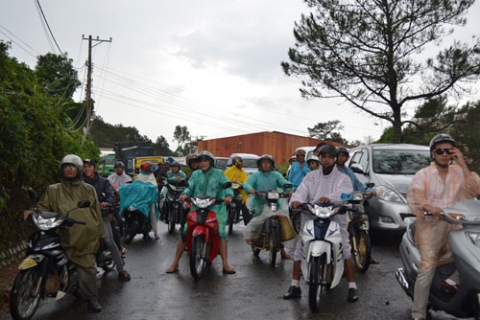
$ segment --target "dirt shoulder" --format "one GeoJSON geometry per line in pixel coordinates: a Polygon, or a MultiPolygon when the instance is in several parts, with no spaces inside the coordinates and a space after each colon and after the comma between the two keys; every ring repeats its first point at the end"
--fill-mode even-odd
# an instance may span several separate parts
{"type": "Polygon", "coordinates": [[[0,269],[0,316],[9,313],[9,303],[10,291],[16,276],[18,272],[18,266],[23,258],[21,258],[0,269]]]}

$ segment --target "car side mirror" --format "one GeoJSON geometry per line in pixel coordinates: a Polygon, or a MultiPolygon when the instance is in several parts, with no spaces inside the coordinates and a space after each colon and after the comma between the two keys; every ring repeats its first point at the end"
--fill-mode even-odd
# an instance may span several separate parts
{"type": "Polygon", "coordinates": [[[350,168],[351,170],[356,173],[365,174],[364,171],[364,169],[362,165],[357,163],[355,163],[350,166],[350,168]]]}

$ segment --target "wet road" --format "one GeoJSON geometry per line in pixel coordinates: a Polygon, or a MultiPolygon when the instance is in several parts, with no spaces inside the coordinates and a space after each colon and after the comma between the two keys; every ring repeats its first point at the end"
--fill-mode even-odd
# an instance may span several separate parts
{"type": "MultiPolygon", "coordinates": [[[[177,233],[168,236],[165,223],[159,223],[161,240],[145,242],[139,234],[127,247],[126,269],[132,274],[132,281],[124,283],[117,280],[115,271],[105,274],[101,280],[100,299],[103,309],[100,314],[88,314],[84,303],[69,296],[57,302],[50,298],[43,302],[38,309],[34,319],[113,319],[117,320],[130,319],[273,319],[313,319],[332,320],[355,319],[410,320],[411,301],[403,292],[395,279],[394,272],[401,263],[396,244],[385,246],[374,246],[373,255],[381,264],[371,266],[365,275],[357,273],[357,283],[359,290],[360,300],[354,304],[346,302],[347,290],[347,283],[344,277],[338,286],[325,295],[320,312],[312,315],[308,306],[308,288],[302,278],[301,285],[303,296],[300,300],[286,301],[281,298],[290,285],[293,261],[278,260],[276,268],[269,267],[268,252],[262,251],[259,257],[253,256],[249,247],[244,243],[242,233],[244,225],[235,225],[234,233],[229,239],[229,262],[238,272],[234,275],[224,275],[222,271],[221,258],[217,257],[212,264],[207,274],[199,280],[194,280],[190,274],[187,253],[182,256],[178,274],[165,274],[166,270],[171,264],[179,237],[177,233]]],[[[434,312],[434,319],[444,320],[453,318],[434,312]]],[[[293,241],[286,243],[288,252],[292,251],[293,241]]]]}

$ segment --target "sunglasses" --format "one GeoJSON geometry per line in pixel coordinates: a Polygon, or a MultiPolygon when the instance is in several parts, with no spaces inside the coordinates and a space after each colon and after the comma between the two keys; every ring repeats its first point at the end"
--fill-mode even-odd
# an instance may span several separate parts
{"type": "Polygon", "coordinates": [[[445,153],[446,152],[448,154],[452,154],[453,148],[439,148],[434,150],[437,155],[441,155],[445,153]]]}

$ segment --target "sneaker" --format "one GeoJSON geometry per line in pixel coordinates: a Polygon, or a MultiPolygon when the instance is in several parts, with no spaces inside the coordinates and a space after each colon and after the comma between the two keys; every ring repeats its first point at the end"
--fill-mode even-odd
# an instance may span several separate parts
{"type": "Polygon", "coordinates": [[[95,299],[88,300],[87,303],[87,308],[89,312],[94,312],[96,313],[101,312],[102,308],[98,301],[98,299],[94,298],[95,299]]]}
{"type": "Polygon", "coordinates": [[[289,300],[290,299],[300,298],[301,296],[301,288],[296,286],[290,286],[287,292],[283,297],[283,299],[289,300]]]}
{"type": "Polygon", "coordinates": [[[349,288],[347,299],[348,302],[354,302],[358,301],[358,298],[357,289],[353,288],[349,288]]]}
{"type": "Polygon", "coordinates": [[[118,280],[125,281],[130,281],[131,279],[131,277],[129,273],[125,270],[121,270],[120,272],[119,270],[118,276],[118,280]]]}

